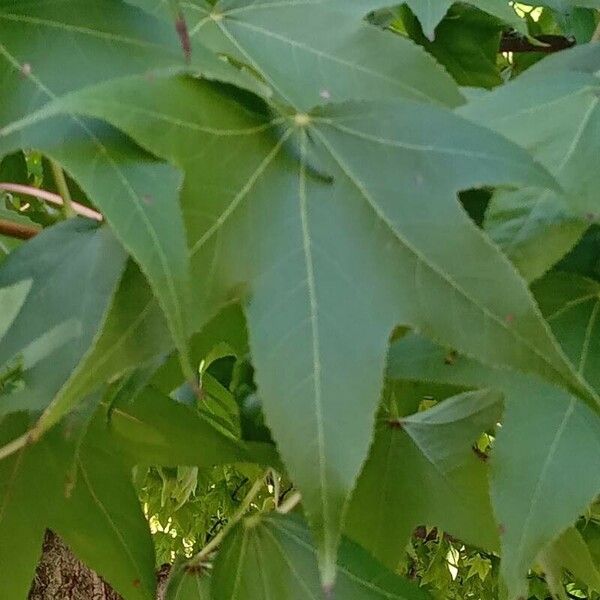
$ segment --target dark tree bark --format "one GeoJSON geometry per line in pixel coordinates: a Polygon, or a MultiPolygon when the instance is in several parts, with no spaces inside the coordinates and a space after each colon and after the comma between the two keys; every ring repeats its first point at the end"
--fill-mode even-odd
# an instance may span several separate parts
{"type": "Polygon", "coordinates": [[[43,552],[29,596],[29,600],[123,600],[103,580],[75,557],[64,543],[53,533],[48,530],[43,546],[43,552]]]}
{"type": "MultiPolygon", "coordinates": [[[[48,530],[43,546],[43,553],[39,563],[29,596],[29,600],[123,600],[102,578],[77,559],[57,535],[48,530]]],[[[159,595],[157,600],[162,600],[163,596],[162,592],[169,570],[168,564],[158,572],[159,595]]]]}

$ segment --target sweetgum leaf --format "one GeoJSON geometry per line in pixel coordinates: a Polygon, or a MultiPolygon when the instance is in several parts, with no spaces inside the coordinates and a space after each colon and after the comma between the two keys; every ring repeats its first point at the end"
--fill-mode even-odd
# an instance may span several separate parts
{"type": "MultiPolygon", "coordinates": [[[[181,175],[175,168],[157,161],[138,148],[118,132],[101,123],[82,120],[74,116],[65,116],[31,124],[26,121],[15,122],[0,132],[0,152],[24,146],[37,147],[59,162],[77,182],[103,213],[119,240],[139,264],[147,277],[166,315],[175,342],[186,362],[187,356],[189,293],[189,265],[184,226],[178,202],[181,175]]],[[[73,403],[69,398],[61,402],[68,408],[73,403]]],[[[59,418],[65,409],[61,409],[53,419],[59,418]]]]}
{"type": "Polygon", "coordinates": [[[491,550],[497,548],[499,541],[489,498],[486,466],[473,454],[472,445],[482,432],[493,427],[500,417],[501,405],[499,394],[484,391],[465,393],[445,400],[432,409],[397,420],[381,415],[377,425],[374,444],[354,492],[349,511],[346,532],[374,554],[383,563],[391,568],[395,568],[414,529],[419,525],[436,526],[465,542],[491,550]]]}
{"type": "Polygon", "coordinates": [[[450,9],[446,18],[442,20],[436,31],[435,39],[431,40],[424,34],[418,21],[407,9],[401,9],[402,22],[410,37],[420,44],[441,63],[461,86],[492,88],[502,83],[497,57],[503,23],[485,13],[466,5],[458,5],[450,9]]]}
{"type": "Polygon", "coordinates": [[[122,595],[133,600],[155,600],[156,595],[155,558],[153,543],[147,521],[132,483],[129,466],[123,459],[121,450],[108,433],[100,411],[96,416],[87,430],[83,431],[83,439],[76,449],[73,458],[69,461],[62,504],[47,524],[67,543],[71,550],[122,595]]]}
{"type": "MultiPolygon", "coordinates": [[[[410,336],[393,345],[391,350],[390,375],[396,377],[499,389],[504,392],[506,409],[491,459],[492,499],[501,532],[502,564],[501,571],[511,598],[516,598],[524,592],[526,572],[541,551],[551,543],[582,513],[600,491],[600,480],[596,473],[589,473],[589,457],[600,454],[600,419],[578,400],[564,391],[537,380],[484,367],[470,359],[459,357],[450,365],[444,361],[449,352],[417,337],[410,336]]],[[[543,279],[536,286],[537,297],[559,340],[581,373],[590,373],[595,384],[597,353],[594,349],[596,321],[598,310],[598,284],[575,275],[555,274],[543,279]]]]}
{"type": "Polygon", "coordinates": [[[273,116],[251,112],[213,85],[178,78],[148,82],[138,78],[105,86],[64,99],[62,106],[106,119],[187,172],[182,199],[192,250],[196,329],[234,297],[245,304],[258,385],[268,423],[291,475],[303,492],[309,520],[317,536],[325,579],[333,577],[334,555],[347,500],[371,440],[371,420],[378,401],[389,333],[397,323],[411,323],[427,334],[475,354],[482,360],[536,373],[572,388],[594,402],[554,341],[521,279],[467,217],[455,198],[458,191],[487,183],[535,182],[542,186],[553,186],[551,178],[523,152],[500,137],[433,106],[405,101],[390,103],[349,103],[321,108],[309,115],[273,116]],[[235,171],[222,158],[236,156],[235,171]],[[191,148],[211,148],[199,157],[191,148]],[[427,217],[435,209],[436,221],[427,217]]]}
{"type": "MultiPolygon", "coordinates": [[[[44,443],[23,448],[12,456],[0,462],[0,567],[0,595],[4,598],[27,598],[37,563],[41,554],[42,546],[49,515],[60,502],[63,492],[65,462],[70,454],[69,446],[57,432],[52,432],[44,443]]],[[[0,445],[4,445],[26,432],[30,425],[30,419],[22,413],[8,416],[0,422],[0,445]]]]}
{"type": "Polygon", "coordinates": [[[212,600],[210,589],[211,580],[203,568],[187,568],[185,564],[180,565],[174,565],[169,576],[169,579],[165,593],[165,600],[212,600]]]}
{"type": "Polygon", "coordinates": [[[190,33],[215,51],[233,57],[258,73],[273,90],[275,97],[303,112],[318,104],[351,100],[377,100],[401,97],[454,106],[463,102],[456,85],[431,57],[407,39],[381,31],[361,20],[356,13],[360,4],[348,10],[348,3],[339,1],[306,3],[287,0],[275,3],[265,0],[250,3],[246,0],[221,0],[213,6],[202,0],[195,0],[191,5],[189,15],[190,33]],[[393,56],[395,60],[381,59],[393,56]]]}
{"type": "MultiPolygon", "coordinates": [[[[317,565],[317,554],[305,524],[297,517],[277,515],[255,516],[243,520],[226,539],[218,555],[212,579],[212,597],[216,600],[267,600],[271,598],[285,598],[291,600],[313,600],[325,597],[321,587],[317,565]]],[[[348,540],[344,540],[341,546],[338,564],[338,577],[335,594],[346,600],[425,600],[430,597],[425,591],[399,577],[379,564],[361,548],[348,540]]]]}
{"type": "MultiPolygon", "coordinates": [[[[258,444],[247,446],[226,437],[207,420],[187,408],[152,390],[144,390],[134,399],[122,397],[107,413],[104,402],[94,415],[73,413],[34,444],[27,445],[0,463],[0,572],[8,574],[0,584],[3,597],[12,598],[26,597],[40,553],[44,532],[48,527],[60,534],[78,558],[103,577],[122,595],[133,600],[155,600],[155,562],[154,549],[148,525],[132,483],[131,467],[135,465],[167,465],[188,464],[202,467],[276,458],[271,446],[258,444]]],[[[23,413],[10,415],[0,423],[0,443],[4,445],[26,432],[32,425],[23,413]]],[[[98,401],[92,397],[87,411],[95,407],[98,401]]]]}
{"type": "Polygon", "coordinates": [[[31,288],[32,280],[25,279],[14,284],[0,289],[0,341],[6,332],[10,327],[21,309],[31,288]]]}
{"type": "Polygon", "coordinates": [[[552,591],[558,596],[562,591],[562,583],[563,569],[567,569],[577,580],[582,582],[592,590],[597,592],[600,588],[600,573],[588,546],[579,531],[574,528],[569,528],[539,557],[552,591]]]}
{"type": "Polygon", "coordinates": [[[541,0],[538,5],[546,6],[555,10],[567,13],[571,11],[576,7],[589,8],[600,8],[600,0],[541,0]]]}

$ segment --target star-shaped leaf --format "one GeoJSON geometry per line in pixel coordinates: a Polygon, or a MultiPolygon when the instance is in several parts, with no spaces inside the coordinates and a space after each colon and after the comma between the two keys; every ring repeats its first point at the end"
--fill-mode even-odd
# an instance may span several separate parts
{"type": "MultiPolygon", "coordinates": [[[[318,600],[325,598],[320,583],[315,550],[308,529],[298,517],[266,514],[250,517],[241,522],[226,539],[218,555],[212,579],[212,597],[216,600],[267,600],[271,598],[285,598],[291,600],[318,600]]],[[[335,594],[346,600],[426,600],[429,596],[421,589],[397,576],[380,565],[360,547],[345,539],[341,546],[338,567],[339,573],[335,594]]]]}
{"type": "MultiPolygon", "coordinates": [[[[26,597],[41,552],[43,536],[47,526],[58,532],[76,555],[111,584],[122,595],[133,600],[155,600],[155,557],[150,531],[131,480],[131,467],[137,464],[167,466],[184,464],[202,467],[276,458],[273,449],[267,444],[245,445],[224,435],[208,420],[192,410],[147,387],[133,398],[129,393],[121,396],[108,408],[105,400],[95,413],[90,415],[98,400],[94,398],[35,443],[0,461],[0,572],[7,575],[0,583],[0,594],[8,599],[26,597]]],[[[0,421],[0,444],[8,443],[31,428],[31,420],[21,412],[0,421]]]]}
{"type": "Polygon", "coordinates": [[[515,146],[436,107],[408,102],[330,105],[307,114],[280,115],[250,112],[213,86],[183,79],[146,81],[134,79],[64,99],[69,108],[106,119],[187,172],[182,200],[192,248],[196,330],[225,303],[239,297],[245,304],[258,383],[269,424],[289,471],[304,493],[308,517],[318,537],[325,579],[333,578],[337,542],[347,499],[371,441],[371,420],[377,405],[389,333],[397,323],[411,323],[428,334],[481,356],[483,360],[532,371],[576,389],[594,403],[552,339],[525,286],[499,252],[478,232],[456,201],[456,191],[487,183],[536,182],[553,185],[547,175],[515,146]],[[425,218],[433,206],[439,215],[439,227],[425,218]],[[479,284],[482,263],[489,277],[479,284]],[[236,160],[236,170],[229,169],[228,160],[236,160]],[[278,368],[284,355],[286,370],[278,368]],[[440,302],[453,310],[439,310],[440,302]]]}

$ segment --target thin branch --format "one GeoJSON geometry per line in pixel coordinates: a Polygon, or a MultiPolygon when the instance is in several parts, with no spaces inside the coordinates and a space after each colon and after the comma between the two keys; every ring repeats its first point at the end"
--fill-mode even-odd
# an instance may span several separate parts
{"type": "Polygon", "coordinates": [[[244,516],[254,500],[264,485],[267,472],[263,476],[256,480],[246,496],[243,500],[240,507],[236,513],[231,517],[227,523],[203,549],[195,556],[188,563],[190,567],[199,566],[215,551],[216,551],[226,536],[237,524],[244,516]]]}
{"type": "Polygon", "coordinates": [[[286,514],[292,511],[301,501],[302,497],[300,492],[294,492],[291,496],[279,505],[277,511],[282,514],[286,514]]]}
{"type": "Polygon", "coordinates": [[[540,44],[537,44],[526,37],[513,33],[509,33],[502,36],[500,44],[500,52],[525,53],[529,52],[548,53],[553,53],[565,50],[576,45],[576,41],[574,38],[557,35],[539,35],[534,38],[540,44]]]}
{"type": "Polygon", "coordinates": [[[174,19],[176,32],[177,32],[183,52],[185,61],[188,65],[191,63],[192,51],[191,40],[189,31],[185,17],[180,5],[180,0],[169,0],[170,9],[174,19]]]}
{"type": "MultiPolygon", "coordinates": [[[[6,182],[0,182],[0,191],[5,191],[11,193],[25,195],[37,198],[58,206],[63,206],[63,200],[61,196],[48,191],[30,186],[6,182]]],[[[102,215],[96,211],[76,202],[72,202],[72,207],[75,213],[84,217],[99,221],[103,220],[102,215]]]]}
{"type": "Polygon", "coordinates": [[[76,216],[76,213],[73,207],[73,203],[64,172],[62,168],[58,163],[51,159],[49,161],[53,176],[62,201],[62,210],[65,218],[72,218],[76,216]]]}
{"type": "MultiPolygon", "coordinates": [[[[591,38],[590,42],[596,42],[600,41],[600,18],[599,21],[595,31],[591,38]]],[[[598,11],[597,11],[599,18],[600,16],[600,10],[598,11]]]]}
{"type": "Polygon", "coordinates": [[[280,480],[279,475],[275,469],[270,469],[270,474],[273,486],[273,496],[276,509],[279,505],[280,495],[280,480]]]}
{"type": "Polygon", "coordinates": [[[39,233],[40,229],[32,226],[29,226],[13,222],[8,220],[0,219],[0,235],[6,236],[14,239],[27,240],[31,239],[39,233]]]}
{"type": "Polygon", "coordinates": [[[17,438],[0,448],[0,461],[4,460],[16,452],[22,449],[31,443],[31,432],[29,431],[17,438]]]}

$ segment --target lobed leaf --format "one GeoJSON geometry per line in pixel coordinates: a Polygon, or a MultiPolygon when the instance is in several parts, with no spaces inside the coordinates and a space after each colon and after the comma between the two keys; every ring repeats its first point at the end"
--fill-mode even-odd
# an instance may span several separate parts
{"type": "Polygon", "coordinates": [[[380,418],[376,430],[375,441],[352,498],[345,531],[389,568],[395,568],[412,533],[417,526],[436,526],[463,541],[490,550],[498,548],[499,541],[490,503],[486,467],[472,450],[473,443],[486,430],[494,426],[498,420],[501,407],[499,394],[484,391],[465,393],[445,400],[432,409],[396,420],[384,415],[380,418]]]}
{"type": "Polygon", "coordinates": [[[599,98],[600,82],[595,76],[574,72],[565,72],[557,82],[555,72],[534,71],[489,94],[477,98],[458,112],[479,123],[484,123],[531,151],[537,159],[554,174],[563,188],[563,192],[528,187],[514,191],[501,191],[496,193],[486,215],[485,228],[513,261],[526,279],[532,280],[539,278],[574,246],[586,230],[598,217],[596,193],[597,185],[597,171],[592,164],[598,149],[600,119],[599,98]],[[548,130],[548,118],[553,122],[552,130],[548,130]],[[547,250],[542,253],[538,252],[541,244],[547,250]]]}
{"type": "Polygon", "coordinates": [[[333,559],[347,500],[371,441],[371,420],[378,399],[389,332],[398,323],[406,323],[490,362],[540,374],[575,390],[594,402],[552,339],[525,286],[506,261],[464,214],[455,197],[459,190],[490,183],[534,182],[552,187],[552,179],[515,146],[440,109],[408,102],[331,105],[302,118],[251,113],[214,86],[182,79],[145,81],[134,79],[67,98],[68,108],[106,119],[187,173],[182,199],[192,250],[196,329],[234,297],[245,303],[259,387],[269,425],[290,473],[303,491],[309,520],[318,536],[325,578],[333,577],[333,559]],[[212,149],[198,156],[189,150],[198,147],[212,149]],[[427,216],[434,206],[438,217],[433,223],[427,216]],[[226,160],[237,160],[233,173],[226,160]],[[283,359],[287,370],[278,369],[283,359]]]}
{"type": "MultiPolygon", "coordinates": [[[[564,391],[537,380],[483,367],[466,358],[459,358],[450,365],[446,364],[447,351],[415,337],[409,337],[395,344],[391,351],[390,371],[393,377],[404,377],[503,390],[505,397],[505,413],[491,459],[492,499],[496,516],[501,530],[502,564],[501,571],[511,599],[524,593],[525,574],[540,552],[552,542],[582,513],[600,491],[600,479],[589,472],[589,457],[600,453],[600,422],[597,416],[578,400],[564,391]]],[[[537,290],[540,301],[566,351],[575,359],[580,372],[587,372],[595,322],[597,297],[589,294],[597,292],[595,284],[572,275],[558,274],[541,281],[537,290]]]]}
{"type": "MultiPolygon", "coordinates": [[[[321,587],[317,565],[317,553],[313,545],[307,528],[299,518],[278,515],[266,516],[255,515],[242,521],[226,539],[217,557],[212,580],[212,597],[216,600],[234,600],[284,598],[291,600],[320,599],[325,597],[321,587]]],[[[346,600],[405,599],[424,600],[429,597],[426,592],[389,571],[377,563],[362,548],[345,539],[341,546],[338,567],[338,579],[335,593],[346,600]]]]}

